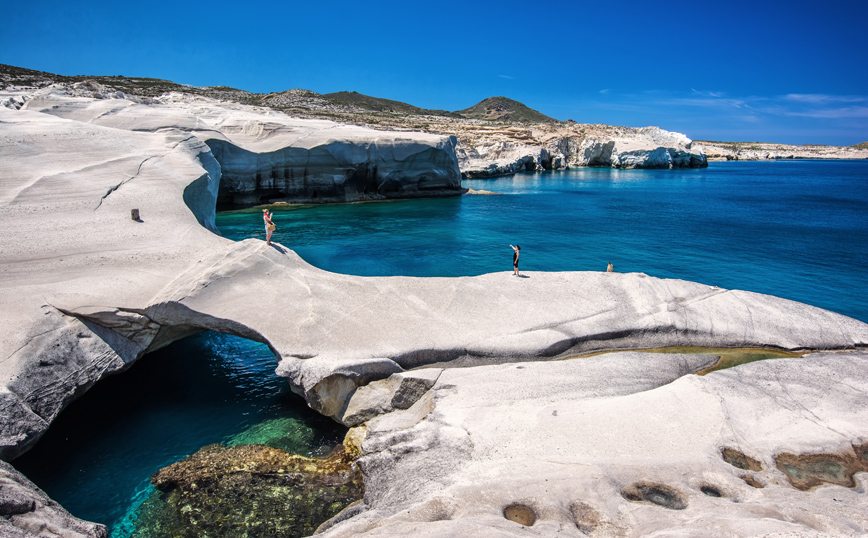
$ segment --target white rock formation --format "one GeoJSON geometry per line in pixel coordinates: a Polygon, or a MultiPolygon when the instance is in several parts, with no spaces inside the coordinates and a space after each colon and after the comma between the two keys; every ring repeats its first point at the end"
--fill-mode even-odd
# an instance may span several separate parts
{"type": "Polygon", "coordinates": [[[378,536],[716,536],[725,537],[770,536],[864,536],[868,526],[868,510],[863,502],[868,481],[868,415],[864,411],[868,389],[868,353],[860,352],[757,362],[699,377],[686,374],[703,366],[708,357],[634,353],[618,353],[551,363],[523,363],[436,371],[437,382],[413,407],[373,418],[350,437],[363,438],[361,465],[366,477],[365,505],[354,507],[355,517],[326,528],[323,537],[378,536]],[[794,488],[784,470],[846,482],[856,470],[851,485],[824,485],[807,493],[794,488]],[[724,449],[734,449],[758,461],[758,470],[741,469],[724,460],[724,449]],[[531,514],[532,524],[509,521],[508,507],[521,505],[531,514]],[[785,454],[824,455],[785,467],[785,454]]]}
{"type": "MultiPolygon", "coordinates": [[[[363,463],[371,491],[365,511],[331,528],[330,533],[523,534],[529,531],[498,516],[507,501],[528,503],[541,522],[529,532],[545,534],[561,524],[566,534],[597,520],[612,532],[684,531],[693,516],[747,534],[778,517],[771,529],[865,530],[860,493],[852,489],[828,492],[797,493],[767,465],[776,451],[841,451],[843,444],[864,442],[862,355],[828,355],[797,361],[772,361],[702,378],[678,377],[708,363],[708,358],[634,355],[575,361],[551,361],[586,352],[680,345],[845,350],[868,344],[868,325],[821,309],[767,296],[630,273],[531,273],[519,280],[506,272],[466,278],[368,278],[333,274],[312,267],[287,248],[252,239],[235,244],[211,232],[222,169],[204,136],[260,155],[306,144],[301,137],[329,139],[319,128],[303,133],[266,111],[257,124],[255,110],[179,98],[160,106],[46,95],[33,97],[20,110],[0,109],[0,320],[0,455],[9,460],[33,444],[62,408],[104,376],[121,370],[150,351],[193,332],[211,328],[268,343],[278,356],[277,369],[316,410],[348,423],[367,425],[363,463]],[[642,479],[676,487],[689,505],[682,518],[625,500],[619,491],[642,479]],[[758,493],[744,490],[716,452],[722,443],[734,444],[767,464],[755,479],[776,485],[758,493]],[[701,477],[730,498],[751,501],[748,512],[695,495],[701,477]],[[792,388],[774,388],[777,379],[808,392],[838,391],[817,405],[792,388]],[[813,503],[824,511],[817,519],[795,514],[813,503]],[[761,421],[754,434],[742,433],[752,420],[761,421]],[[131,209],[140,209],[140,221],[130,219],[131,209]],[[778,417],[783,429],[764,417],[778,417]],[[559,431],[559,416],[570,423],[559,431]]],[[[425,168],[414,160],[418,147],[434,148],[436,141],[424,139],[392,144],[391,158],[425,168]]],[[[15,526],[14,532],[32,536],[32,527],[15,526]]]]}
{"type": "Polygon", "coordinates": [[[228,205],[252,205],[267,201],[352,201],[376,199],[455,195],[462,193],[455,149],[456,140],[452,137],[419,133],[413,134],[379,131],[321,120],[296,119],[270,110],[175,94],[145,104],[122,98],[102,99],[69,96],[63,88],[51,87],[34,93],[20,108],[86,123],[126,130],[153,132],[172,130],[192,134],[210,147],[221,168],[220,201],[228,205]]]}
{"type": "Polygon", "coordinates": [[[756,161],[762,160],[801,159],[868,159],[868,149],[860,149],[853,147],[810,145],[797,146],[782,144],[753,142],[749,143],[739,142],[735,143],[715,142],[702,142],[709,160],[725,160],[729,161],[738,160],[756,161]]]}
{"type": "Polygon", "coordinates": [[[493,139],[497,135],[515,137],[515,133],[509,130],[487,131],[480,129],[461,137],[462,142],[458,147],[458,157],[463,175],[468,178],[480,178],[501,176],[524,171],[545,170],[592,166],[619,168],[692,168],[708,166],[703,147],[696,145],[684,135],[652,127],[636,129],[601,129],[598,133],[588,134],[572,132],[570,127],[564,127],[547,134],[536,134],[535,139],[529,140],[530,135],[511,139],[493,139]]]}

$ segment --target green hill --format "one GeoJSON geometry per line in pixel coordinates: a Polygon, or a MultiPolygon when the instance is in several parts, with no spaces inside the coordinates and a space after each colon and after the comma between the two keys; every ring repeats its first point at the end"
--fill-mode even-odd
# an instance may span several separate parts
{"type": "Polygon", "coordinates": [[[852,147],[858,149],[868,149],[868,142],[864,142],[851,146],[852,147]]]}
{"type": "Polygon", "coordinates": [[[486,98],[477,104],[464,110],[457,111],[457,113],[466,118],[530,123],[553,122],[558,121],[528,107],[522,103],[502,96],[486,98]]]}
{"type": "Polygon", "coordinates": [[[403,102],[369,96],[353,91],[344,91],[332,93],[322,95],[335,104],[349,106],[354,106],[368,110],[380,112],[391,112],[414,115],[454,116],[454,113],[442,110],[423,109],[403,102]]]}

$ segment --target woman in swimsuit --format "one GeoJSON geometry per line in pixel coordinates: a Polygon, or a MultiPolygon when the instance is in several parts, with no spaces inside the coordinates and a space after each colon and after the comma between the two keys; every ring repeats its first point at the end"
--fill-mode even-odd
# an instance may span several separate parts
{"type": "Polygon", "coordinates": [[[265,225],[266,235],[266,239],[267,245],[271,246],[271,239],[273,232],[275,226],[271,219],[273,213],[269,213],[268,209],[263,209],[263,216],[265,225]]]}
{"type": "Polygon", "coordinates": [[[520,251],[520,245],[509,245],[514,251],[513,259],[514,273],[515,276],[520,276],[518,267],[520,251]]]}

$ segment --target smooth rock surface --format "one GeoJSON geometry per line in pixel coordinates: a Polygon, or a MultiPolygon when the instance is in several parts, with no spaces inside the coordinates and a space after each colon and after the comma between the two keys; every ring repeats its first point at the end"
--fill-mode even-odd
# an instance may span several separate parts
{"type": "Polygon", "coordinates": [[[365,511],[331,528],[324,536],[667,536],[864,536],[868,529],[865,473],[856,474],[854,488],[826,485],[807,492],[797,490],[775,464],[775,457],[784,452],[806,454],[849,452],[851,445],[868,442],[868,382],[864,374],[868,361],[865,351],[756,362],[702,376],[684,375],[703,366],[709,357],[662,354],[616,353],[566,361],[500,365],[444,370],[430,392],[411,409],[388,413],[366,423],[361,465],[366,477],[365,511]],[[732,446],[761,462],[761,471],[744,471],[723,460],[721,450],[732,446]],[[507,519],[505,508],[516,505],[528,508],[536,521],[528,527],[507,519]],[[761,487],[750,486],[745,476],[761,487]]]}
{"type": "Polygon", "coordinates": [[[124,99],[96,99],[69,96],[59,88],[53,87],[35,93],[21,108],[95,125],[139,132],[179,131],[193,135],[208,145],[220,166],[220,202],[229,205],[251,205],[268,201],[342,202],[374,199],[453,195],[462,194],[454,137],[427,134],[380,131],[322,120],[297,119],[272,110],[174,94],[144,104],[124,99]]]}

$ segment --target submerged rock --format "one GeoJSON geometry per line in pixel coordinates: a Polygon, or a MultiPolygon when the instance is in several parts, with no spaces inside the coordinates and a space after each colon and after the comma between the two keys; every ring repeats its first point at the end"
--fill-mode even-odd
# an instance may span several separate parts
{"type": "Polygon", "coordinates": [[[152,476],[151,481],[158,490],[140,509],[135,537],[212,537],[291,537],[311,535],[319,525],[336,515],[363,495],[362,477],[351,455],[340,446],[326,458],[308,458],[263,445],[239,445],[231,448],[217,444],[207,446],[183,460],[162,469],[152,476]]]}

